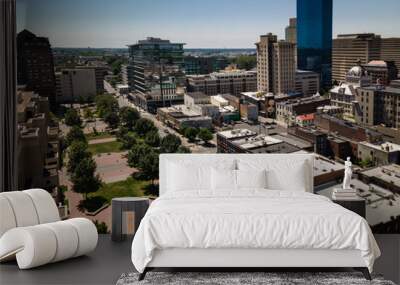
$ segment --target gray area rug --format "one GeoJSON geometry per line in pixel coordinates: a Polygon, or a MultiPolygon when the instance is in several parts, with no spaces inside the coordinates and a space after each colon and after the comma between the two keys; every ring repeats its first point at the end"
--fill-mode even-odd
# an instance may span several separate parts
{"type": "Polygon", "coordinates": [[[217,272],[213,273],[203,272],[148,272],[144,280],[138,281],[139,273],[133,273],[123,274],[117,282],[117,285],[139,285],[153,284],[162,285],[166,284],[177,285],[191,284],[234,285],[258,284],[275,285],[294,285],[301,284],[334,285],[356,285],[360,284],[377,285],[396,285],[393,282],[385,280],[380,276],[373,275],[373,281],[366,280],[361,273],[355,272],[321,272],[317,273],[307,272],[278,272],[280,273],[268,272],[264,273],[260,272],[233,272],[217,272]]]}

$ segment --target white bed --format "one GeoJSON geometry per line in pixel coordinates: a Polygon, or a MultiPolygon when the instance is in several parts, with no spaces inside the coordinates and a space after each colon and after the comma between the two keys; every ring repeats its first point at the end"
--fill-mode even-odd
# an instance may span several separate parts
{"type": "Polygon", "coordinates": [[[165,154],[160,156],[160,198],[154,201],[140,225],[132,243],[132,261],[137,270],[142,273],[140,279],[144,278],[145,273],[151,268],[214,267],[258,268],[281,267],[351,267],[361,269],[367,279],[372,269],[374,260],[381,255],[367,222],[358,215],[343,208],[324,197],[313,194],[313,166],[314,158],[312,154],[281,155],[217,154],[165,154]],[[255,187],[260,176],[264,168],[269,185],[263,188],[255,187]],[[233,191],[229,186],[229,173],[237,174],[233,191]],[[213,180],[211,190],[207,184],[209,179],[213,180]],[[188,189],[184,188],[189,183],[196,185],[188,189]],[[198,171],[193,177],[189,171],[198,171]],[[211,175],[206,170],[213,168],[211,175]],[[238,185],[247,186],[239,189],[238,185]],[[246,180],[245,174],[251,178],[246,180]],[[220,180],[216,185],[214,180],[220,180]]]}

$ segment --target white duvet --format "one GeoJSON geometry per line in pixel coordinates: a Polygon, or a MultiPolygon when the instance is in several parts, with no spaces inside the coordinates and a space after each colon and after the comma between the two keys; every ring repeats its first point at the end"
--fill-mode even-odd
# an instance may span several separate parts
{"type": "Polygon", "coordinates": [[[134,238],[132,246],[132,261],[136,269],[141,273],[152,258],[155,249],[176,248],[225,248],[322,249],[356,249],[360,250],[367,267],[372,271],[374,260],[380,256],[380,252],[369,226],[365,219],[354,213],[332,202],[328,198],[318,195],[302,192],[262,190],[250,190],[231,193],[220,193],[219,197],[189,191],[168,193],[154,201],[143,219],[134,238]]]}

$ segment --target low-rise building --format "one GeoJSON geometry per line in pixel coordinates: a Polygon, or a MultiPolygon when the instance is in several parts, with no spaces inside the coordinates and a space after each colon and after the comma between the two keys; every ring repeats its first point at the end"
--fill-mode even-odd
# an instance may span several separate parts
{"type": "Polygon", "coordinates": [[[343,116],[343,108],[341,107],[329,105],[325,105],[317,108],[317,114],[326,114],[330,116],[333,116],[338,118],[342,118],[343,116]]]}
{"type": "Polygon", "coordinates": [[[128,95],[130,90],[129,85],[121,84],[117,84],[116,87],[117,93],[121,95],[128,95]]]}
{"type": "Polygon", "coordinates": [[[231,70],[227,71],[216,72],[206,75],[191,75],[187,76],[187,83],[188,91],[193,92],[202,92],[209,96],[213,95],[224,94],[229,94],[238,95],[243,92],[252,91],[257,91],[257,75],[256,71],[231,70]]]}
{"type": "Polygon", "coordinates": [[[373,164],[378,166],[385,165],[393,163],[400,164],[400,145],[395,144],[387,142],[382,144],[374,144],[367,142],[360,142],[358,145],[358,158],[362,160],[371,160],[373,164]]]}
{"type": "Polygon", "coordinates": [[[130,93],[129,98],[135,105],[151,113],[156,114],[158,108],[164,107],[168,107],[173,105],[182,104],[184,101],[184,96],[185,92],[184,88],[177,87],[173,82],[169,81],[164,82],[161,90],[160,85],[153,86],[149,92],[143,93],[138,92],[130,93]]]}
{"type": "Polygon", "coordinates": [[[245,129],[238,129],[236,130],[232,130],[224,131],[217,133],[217,151],[220,153],[292,153],[298,151],[300,149],[283,141],[270,136],[263,135],[259,135],[252,131],[245,129]]]}
{"type": "Polygon", "coordinates": [[[381,166],[360,171],[358,174],[360,180],[367,184],[374,184],[389,190],[396,193],[400,193],[400,165],[396,164],[391,164],[387,165],[381,166]]]}
{"type": "Polygon", "coordinates": [[[258,122],[258,106],[247,102],[240,104],[240,114],[241,118],[247,120],[256,122],[257,120],[258,122]]]}
{"type": "Polygon", "coordinates": [[[359,88],[357,93],[356,100],[355,120],[359,124],[365,126],[383,125],[394,128],[400,129],[400,87],[398,88],[390,86],[378,85],[371,85],[371,86],[359,88]]]}
{"type": "Polygon", "coordinates": [[[160,121],[169,126],[177,130],[187,127],[204,128],[212,128],[212,118],[208,116],[204,116],[200,113],[193,110],[185,105],[175,105],[175,106],[159,108],[157,110],[157,117],[160,121]]]}
{"type": "Polygon", "coordinates": [[[296,119],[296,124],[302,127],[306,127],[314,125],[315,114],[313,113],[309,114],[306,114],[297,116],[296,119]]]}
{"type": "Polygon", "coordinates": [[[321,96],[314,96],[310,97],[296,99],[292,99],[276,103],[276,118],[278,122],[283,125],[290,126],[295,125],[297,116],[305,114],[315,113],[318,107],[330,104],[330,100],[321,96]]]}
{"type": "Polygon", "coordinates": [[[324,155],[325,156],[329,155],[329,147],[328,143],[327,134],[320,131],[316,129],[312,128],[294,127],[290,127],[292,128],[288,128],[288,133],[292,135],[300,138],[312,144],[313,146],[313,151],[318,154],[324,155]]]}

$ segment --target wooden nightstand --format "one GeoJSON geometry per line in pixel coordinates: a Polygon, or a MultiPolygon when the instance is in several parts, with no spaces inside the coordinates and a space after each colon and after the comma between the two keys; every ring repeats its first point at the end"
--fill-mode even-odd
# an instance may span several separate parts
{"type": "Polygon", "coordinates": [[[348,200],[340,200],[332,199],[333,202],[338,204],[347,209],[356,213],[360,215],[361,217],[366,218],[366,203],[365,199],[364,199],[358,198],[360,199],[348,200]]]}

